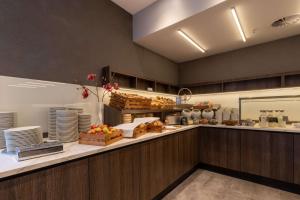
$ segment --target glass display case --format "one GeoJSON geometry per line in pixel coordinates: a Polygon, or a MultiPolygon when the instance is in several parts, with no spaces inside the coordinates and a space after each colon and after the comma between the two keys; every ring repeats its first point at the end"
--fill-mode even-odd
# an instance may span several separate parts
{"type": "Polygon", "coordinates": [[[244,121],[248,119],[259,121],[260,115],[261,115],[261,111],[272,112],[276,113],[277,112],[284,113],[282,117],[289,123],[291,123],[300,122],[300,95],[294,95],[292,96],[275,96],[261,97],[239,98],[240,116],[240,121],[244,121]]]}

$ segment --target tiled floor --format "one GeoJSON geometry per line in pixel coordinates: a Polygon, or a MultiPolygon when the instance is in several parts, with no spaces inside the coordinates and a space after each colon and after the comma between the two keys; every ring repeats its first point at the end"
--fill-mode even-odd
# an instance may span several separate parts
{"type": "Polygon", "coordinates": [[[295,194],[276,189],[262,185],[231,177],[203,170],[198,170],[191,176],[166,196],[163,200],[300,200],[300,195],[295,194]]]}

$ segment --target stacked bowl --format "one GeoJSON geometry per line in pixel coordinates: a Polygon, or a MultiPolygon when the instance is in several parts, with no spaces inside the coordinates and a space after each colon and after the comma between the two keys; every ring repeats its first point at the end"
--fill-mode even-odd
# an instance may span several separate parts
{"type": "Polygon", "coordinates": [[[27,127],[23,127],[8,129],[4,131],[6,146],[7,152],[15,152],[17,146],[18,147],[22,147],[29,146],[35,144],[39,144],[43,142],[43,140],[42,131],[40,126],[29,126],[27,127]]]}
{"type": "Polygon", "coordinates": [[[57,110],[56,113],[56,129],[57,139],[62,142],[70,142],[77,141],[79,136],[78,131],[78,111],[76,110],[57,110]]]}
{"type": "Polygon", "coordinates": [[[90,129],[91,123],[91,115],[89,114],[80,114],[78,115],[79,125],[79,132],[86,132],[90,129]]]}
{"type": "Polygon", "coordinates": [[[5,148],[5,143],[4,130],[12,128],[16,126],[16,121],[17,123],[16,117],[16,113],[12,112],[0,112],[0,149],[5,148]]]}
{"type": "Polygon", "coordinates": [[[57,139],[56,130],[56,111],[59,110],[65,110],[65,107],[50,107],[48,113],[48,138],[52,140],[56,140],[57,139]]]}

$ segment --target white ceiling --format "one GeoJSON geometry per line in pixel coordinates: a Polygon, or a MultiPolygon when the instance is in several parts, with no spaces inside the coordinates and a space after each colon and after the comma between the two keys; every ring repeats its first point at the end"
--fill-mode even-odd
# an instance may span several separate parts
{"type": "MultiPolygon", "coordinates": [[[[270,26],[273,21],[285,16],[293,14],[300,13],[300,0],[227,0],[225,2],[180,22],[172,25],[164,29],[149,35],[140,39],[136,42],[141,45],[176,62],[182,62],[241,48],[300,34],[300,24],[281,28],[273,28],[270,26]],[[208,51],[203,54],[181,38],[176,30],[181,29],[191,36],[194,40],[208,51]],[[238,14],[247,39],[246,44],[242,41],[238,31],[233,20],[230,10],[234,6],[238,14]]],[[[128,3],[134,0],[127,0],[128,3]]]]}
{"type": "Polygon", "coordinates": [[[132,15],[135,14],[143,9],[147,7],[153,3],[157,1],[158,0],[110,0],[115,3],[124,9],[128,12],[132,14],[132,15]]]}

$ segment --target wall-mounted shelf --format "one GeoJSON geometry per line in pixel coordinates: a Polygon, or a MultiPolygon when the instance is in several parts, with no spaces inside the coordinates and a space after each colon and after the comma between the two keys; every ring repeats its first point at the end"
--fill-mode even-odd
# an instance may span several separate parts
{"type": "Polygon", "coordinates": [[[263,76],[253,77],[241,79],[225,80],[217,82],[202,83],[187,85],[182,86],[189,88],[195,94],[201,94],[218,93],[227,92],[248,91],[253,90],[270,89],[290,87],[296,87],[300,86],[300,72],[291,72],[293,73],[277,74],[263,76]]]}
{"type": "Polygon", "coordinates": [[[222,80],[215,82],[205,82],[193,84],[176,86],[158,81],[137,77],[116,72],[111,72],[109,67],[105,67],[103,70],[103,74],[109,79],[106,80],[111,80],[112,78],[119,83],[121,87],[140,90],[147,91],[147,88],[152,88],[154,92],[157,92],[169,94],[177,94],[179,89],[182,87],[190,88],[193,94],[204,94],[215,93],[230,92],[245,91],[266,89],[270,89],[292,87],[300,87],[300,71],[296,72],[285,73],[279,74],[274,74],[262,76],[251,77],[239,79],[226,80],[222,80]]]}
{"type": "Polygon", "coordinates": [[[164,121],[167,115],[177,113],[182,111],[182,109],[167,109],[155,110],[151,109],[145,110],[120,110],[113,107],[111,107],[107,105],[105,105],[104,108],[104,123],[113,126],[115,126],[123,123],[122,119],[122,115],[125,114],[130,114],[134,116],[136,115],[143,114],[153,113],[153,116],[158,117],[163,121],[164,121]]]}
{"type": "Polygon", "coordinates": [[[153,93],[154,92],[158,92],[168,94],[177,94],[179,89],[179,87],[175,85],[172,85],[167,83],[163,83],[159,81],[138,77],[132,75],[111,71],[111,68],[108,66],[103,68],[102,74],[103,78],[104,76],[103,83],[110,81],[118,82],[120,86],[120,87],[130,89],[140,90],[145,91],[150,91],[147,89],[152,88],[153,93]]]}

